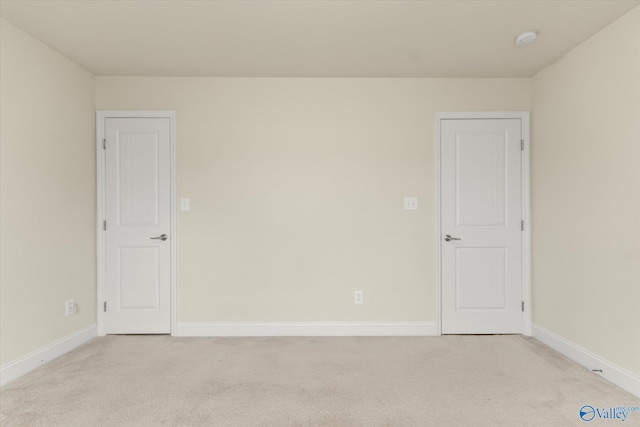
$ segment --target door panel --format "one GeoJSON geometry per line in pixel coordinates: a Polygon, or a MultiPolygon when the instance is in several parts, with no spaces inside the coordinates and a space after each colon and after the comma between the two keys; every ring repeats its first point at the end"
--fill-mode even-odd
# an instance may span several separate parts
{"type": "Polygon", "coordinates": [[[506,248],[455,248],[456,254],[456,310],[473,309],[504,309],[506,300],[506,248]]]}
{"type": "Polygon", "coordinates": [[[119,132],[116,137],[119,164],[117,177],[119,181],[118,188],[119,196],[115,199],[119,203],[118,216],[118,225],[158,225],[159,215],[159,199],[158,188],[160,179],[159,174],[159,132],[119,132]]]}
{"type": "Polygon", "coordinates": [[[506,161],[506,142],[503,134],[484,134],[476,132],[458,133],[456,144],[456,225],[477,227],[484,226],[505,226],[506,214],[506,182],[507,178],[506,161]]]}
{"type": "Polygon", "coordinates": [[[160,277],[161,273],[160,268],[160,263],[159,248],[155,247],[119,247],[119,267],[118,289],[119,299],[118,308],[121,310],[134,309],[159,309],[159,289],[161,284],[160,277]]]}
{"type": "Polygon", "coordinates": [[[170,118],[107,118],[105,122],[106,140],[106,195],[105,199],[107,228],[105,233],[106,249],[106,298],[105,327],[106,333],[170,333],[170,279],[171,253],[169,240],[154,239],[164,233],[169,237],[171,218],[170,203],[170,118]]]}
{"type": "Polygon", "coordinates": [[[517,119],[461,119],[441,121],[441,175],[442,285],[442,333],[522,333],[522,258],[521,220],[522,216],[521,161],[521,121],[517,119]],[[456,240],[443,240],[447,234],[456,240]]]}

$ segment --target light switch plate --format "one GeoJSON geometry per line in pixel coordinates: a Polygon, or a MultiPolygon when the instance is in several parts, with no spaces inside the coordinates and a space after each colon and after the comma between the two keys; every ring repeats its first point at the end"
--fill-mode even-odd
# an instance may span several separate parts
{"type": "Polygon", "coordinates": [[[190,209],[190,199],[188,198],[181,198],[180,201],[180,210],[183,211],[189,211],[190,209]]]}
{"type": "Polygon", "coordinates": [[[418,198],[416,197],[404,197],[404,210],[418,210],[418,198]]]}

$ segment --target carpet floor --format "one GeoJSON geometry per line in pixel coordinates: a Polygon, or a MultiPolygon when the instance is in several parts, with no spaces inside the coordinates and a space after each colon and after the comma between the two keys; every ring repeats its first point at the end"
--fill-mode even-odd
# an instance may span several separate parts
{"type": "MultiPolygon", "coordinates": [[[[586,405],[601,408],[640,406],[640,400],[533,339],[521,336],[374,337],[181,338],[164,336],[109,336],[96,339],[3,387],[0,391],[0,425],[5,426],[334,426],[548,426],[618,425],[621,420],[601,419],[585,422],[580,417],[580,408],[586,405]]],[[[640,425],[640,413],[629,413],[623,426],[640,425]]]]}

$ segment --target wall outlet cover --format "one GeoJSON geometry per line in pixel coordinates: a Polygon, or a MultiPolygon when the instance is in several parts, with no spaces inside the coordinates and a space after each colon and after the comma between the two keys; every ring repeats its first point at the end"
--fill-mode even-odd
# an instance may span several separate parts
{"type": "Polygon", "coordinates": [[[409,197],[404,197],[404,210],[418,210],[418,198],[414,196],[407,196],[409,197]]]}
{"type": "Polygon", "coordinates": [[[70,299],[72,300],[67,300],[65,304],[65,310],[66,316],[72,316],[76,314],[77,312],[77,305],[75,301],[76,300],[70,299]]]}
{"type": "Polygon", "coordinates": [[[354,304],[363,304],[363,291],[355,291],[354,294],[354,304]]]}

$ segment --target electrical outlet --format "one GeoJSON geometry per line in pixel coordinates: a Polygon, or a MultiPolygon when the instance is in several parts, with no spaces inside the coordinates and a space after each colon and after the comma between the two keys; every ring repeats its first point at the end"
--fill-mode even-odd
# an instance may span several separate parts
{"type": "Polygon", "coordinates": [[[418,198],[416,197],[404,197],[404,210],[418,210],[418,198]]]}
{"type": "Polygon", "coordinates": [[[77,306],[76,302],[72,299],[71,300],[67,300],[65,304],[66,316],[71,316],[76,315],[77,311],[77,306]]]}
{"type": "Polygon", "coordinates": [[[354,304],[363,304],[363,291],[355,291],[354,296],[354,304]]]}

